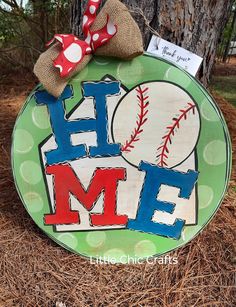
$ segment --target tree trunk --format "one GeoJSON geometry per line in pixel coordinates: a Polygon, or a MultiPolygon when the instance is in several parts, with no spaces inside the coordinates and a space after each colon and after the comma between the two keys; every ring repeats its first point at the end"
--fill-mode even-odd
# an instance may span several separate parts
{"type": "MultiPolygon", "coordinates": [[[[150,0],[122,0],[132,11],[136,11],[137,8],[142,10],[152,28],[154,29],[165,39],[189,50],[204,58],[202,66],[199,72],[198,77],[205,86],[209,83],[210,74],[214,63],[218,43],[229,16],[233,0],[150,0]]],[[[73,33],[81,36],[81,28],[82,14],[88,1],[73,0],[71,8],[71,23],[73,33]]],[[[143,34],[145,48],[146,48],[152,34],[146,25],[144,19],[141,14],[132,12],[133,16],[138,23],[143,34]]]]}
{"type": "Polygon", "coordinates": [[[230,50],[231,42],[232,41],[235,28],[236,22],[236,10],[235,8],[233,15],[233,17],[230,30],[228,38],[223,56],[223,61],[225,64],[229,55],[230,50]]]}
{"type": "Polygon", "coordinates": [[[32,8],[33,17],[37,22],[37,19],[40,25],[36,31],[35,27],[36,28],[35,24],[31,23],[31,28],[35,31],[33,32],[39,33],[42,43],[43,47],[47,43],[49,39],[48,34],[49,36],[49,31],[48,26],[49,28],[48,21],[48,14],[49,0],[43,0],[39,1],[35,0],[30,0],[29,3],[30,3],[32,8]]]}

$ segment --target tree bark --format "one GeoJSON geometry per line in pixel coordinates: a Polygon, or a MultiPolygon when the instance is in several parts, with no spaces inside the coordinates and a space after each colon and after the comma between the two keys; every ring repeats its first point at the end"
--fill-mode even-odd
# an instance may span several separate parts
{"type": "MultiPolygon", "coordinates": [[[[234,0],[149,0],[122,0],[130,9],[143,34],[145,48],[146,48],[152,34],[146,25],[144,19],[140,13],[132,12],[138,9],[142,10],[151,27],[155,30],[165,39],[195,53],[203,58],[203,63],[199,72],[198,77],[202,83],[206,86],[209,81],[216,54],[217,46],[229,16],[234,0]]],[[[80,36],[82,35],[81,28],[82,15],[84,11],[87,1],[73,0],[71,7],[71,20],[72,32],[80,36]]]]}

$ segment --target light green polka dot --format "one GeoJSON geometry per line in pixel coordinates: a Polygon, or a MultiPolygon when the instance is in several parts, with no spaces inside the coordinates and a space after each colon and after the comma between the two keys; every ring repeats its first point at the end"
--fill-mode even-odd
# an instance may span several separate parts
{"type": "Polygon", "coordinates": [[[57,238],[60,242],[72,249],[76,249],[78,242],[76,238],[73,234],[69,233],[62,233],[64,234],[60,234],[57,238]]]}
{"type": "Polygon", "coordinates": [[[39,212],[42,210],[44,205],[43,200],[39,194],[34,192],[29,192],[24,195],[23,198],[26,204],[27,208],[30,213],[34,213],[39,212]]]}
{"type": "Polygon", "coordinates": [[[139,60],[139,58],[136,58],[131,61],[129,61],[121,62],[118,66],[117,71],[117,75],[118,77],[123,83],[128,84],[133,84],[139,81],[141,78],[143,74],[144,70],[143,66],[139,60]]]}
{"type": "Polygon", "coordinates": [[[199,185],[198,187],[199,203],[199,207],[201,208],[199,209],[208,207],[213,199],[214,195],[214,193],[211,187],[204,185],[199,185]]]}
{"type": "Polygon", "coordinates": [[[50,127],[50,123],[48,111],[46,106],[36,106],[33,108],[32,115],[33,122],[38,128],[43,129],[48,129],[50,127]]]}
{"type": "Polygon", "coordinates": [[[187,234],[186,229],[184,229],[183,231],[182,229],[181,237],[184,242],[186,239],[186,232],[187,234]]]}
{"type": "Polygon", "coordinates": [[[116,248],[112,249],[111,249],[105,252],[103,256],[104,261],[112,263],[117,263],[115,262],[121,263],[125,263],[127,260],[127,256],[123,250],[116,248]]]}
{"type": "Polygon", "coordinates": [[[185,88],[189,86],[190,85],[192,81],[188,75],[183,73],[181,70],[175,67],[170,67],[166,72],[164,78],[164,80],[170,81],[176,83],[177,83],[181,86],[185,88]]]}
{"type": "Polygon", "coordinates": [[[88,74],[88,66],[87,66],[73,78],[73,81],[81,81],[85,80],[88,74]]]}
{"type": "Polygon", "coordinates": [[[202,103],[200,110],[202,117],[208,121],[218,121],[220,120],[218,115],[213,107],[206,98],[202,103]]]}
{"type": "Polygon", "coordinates": [[[27,183],[34,185],[38,183],[39,183],[42,178],[42,176],[41,169],[39,165],[32,161],[24,161],[20,166],[20,174],[23,180],[27,183]]]}
{"type": "Polygon", "coordinates": [[[101,231],[97,231],[93,232],[89,232],[86,237],[86,240],[89,246],[94,247],[94,248],[102,246],[105,242],[106,238],[106,233],[101,231]]]}
{"type": "Polygon", "coordinates": [[[192,235],[192,232],[188,225],[186,225],[181,234],[181,237],[183,241],[188,241],[192,235]]]}
{"type": "Polygon", "coordinates": [[[141,258],[145,257],[149,257],[155,255],[157,252],[155,244],[152,241],[148,240],[142,240],[136,244],[134,248],[135,256],[137,257],[141,257],[141,258]]]}
{"type": "Polygon", "coordinates": [[[19,153],[23,154],[28,152],[33,148],[34,142],[32,135],[27,131],[22,129],[17,129],[14,134],[14,148],[17,153],[19,153]]]}
{"type": "Polygon", "coordinates": [[[215,165],[213,166],[219,165],[225,162],[226,160],[226,145],[223,141],[219,140],[214,140],[206,145],[206,146],[203,153],[204,160],[210,165],[215,165]]]}
{"type": "Polygon", "coordinates": [[[99,65],[108,65],[110,62],[108,58],[106,57],[101,57],[97,56],[95,57],[94,58],[94,62],[99,65]]]}

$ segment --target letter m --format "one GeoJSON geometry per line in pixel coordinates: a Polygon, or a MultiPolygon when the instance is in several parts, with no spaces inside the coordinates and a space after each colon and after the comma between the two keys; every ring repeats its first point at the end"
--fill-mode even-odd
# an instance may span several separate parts
{"type": "Polygon", "coordinates": [[[127,215],[118,215],[116,212],[117,191],[118,181],[120,180],[124,181],[126,176],[126,170],[123,168],[116,168],[96,169],[93,175],[87,191],[84,188],[81,182],[69,165],[59,164],[60,165],[47,166],[46,170],[47,174],[53,175],[55,202],[55,213],[45,215],[45,225],[52,225],[71,224],[80,223],[80,219],[79,212],[71,210],[70,203],[70,194],[74,195],[79,202],[89,211],[91,211],[95,205],[97,200],[101,193],[104,193],[104,199],[103,214],[91,214],[91,221],[93,226],[124,225],[127,223],[127,215]]]}

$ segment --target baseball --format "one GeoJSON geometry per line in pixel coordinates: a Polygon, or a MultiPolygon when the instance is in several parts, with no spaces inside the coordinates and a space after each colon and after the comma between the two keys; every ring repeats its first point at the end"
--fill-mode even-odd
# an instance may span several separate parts
{"type": "Polygon", "coordinates": [[[157,82],[144,83],[137,86],[123,97],[119,103],[113,115],[112,128],[112,133],[114,141],[121,144],[122,157],[132,165],[138,166],[142,160],[163,167],[172,168],[180,164],[189,157],[195,148],[197,143],[200,131],[200,116],[196,105],[192,98],[182,89],[175,85],[167,82],[157,82]]]}

